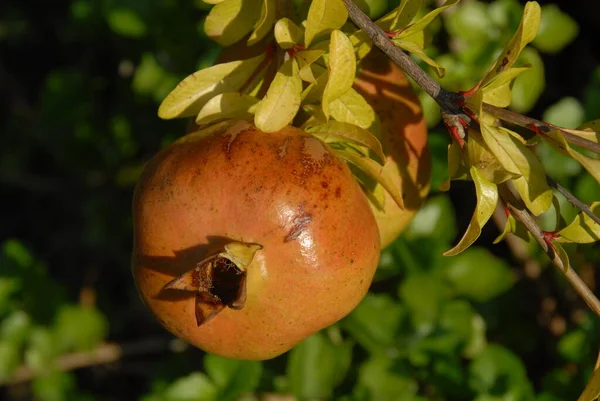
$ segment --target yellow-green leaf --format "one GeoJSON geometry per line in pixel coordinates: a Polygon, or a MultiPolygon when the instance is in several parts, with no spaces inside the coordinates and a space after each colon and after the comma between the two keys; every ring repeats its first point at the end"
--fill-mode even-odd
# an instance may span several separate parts
{"type": "Polygon", "coordinates": [[[505,239],[508,234],[511,233],[517,236],[527,242],[530,242],[531,238],[530,232],[518,221],[510,214],[509,214],[503,231],[494,241],[493,243],[496,244],[505,239]]]}
{"type": "Polygon", "coordinates": [[[578,399],[578,401],[593,401],[600,397],[600,368],[596,368],[593,374],[585,388],[583,392],[578,399]]]}
{"type": "Polygon", "coordinates": [[[204,28],[207,36],[214,40],[222,46],[229,46],[237,42],[250,32],[259,18],[261,7],[260,0],[226,0],[215,5],[210,11],[205,20],[204,28]]]}
{"type": "Polygon", "coordinates": [[[371,40],[365,32],[361,30],[358,30],[348,36],[354,47],[356,58],[360,60],[367,56],[372,48],[373,44],[371,40]]]}
{"type": "Polygon", "coordinates": [[[448,178],[442,183],[439,190],[445,192],[449,190],[451,185],[451,181],[456,180],[466,180],[470,178],[469,171],[468,167],[464,163],[462,151],[456,141],[452,141],[448,146],[448,178]]]}
{"type": "Polygon", "coordinates": [[[511,68],[514,63],[525,46],[533,40],[537,34],[540,25],[541,17],[541,9],[538,3],[534,1],[526,2],[519,28],[506,47],[503,52],[498,58],[490,70],[481,81],[481,88],[489,83],[498,75],[502,72],[511,68]]]}
{"type": "Polygon", "coordinates": [[[456,255],[465,250],[474,243],[479,236],[482,228],[487,222],[492,215],[496,207],[499,198],[498,193],[497,185],[487,180],[473,165],[470,169],[471,176],[475,185],[477,200],[476,208],[469,225],[465,233],[457,245],[443,254],[446,256],[451,256],[456,255]]]}
{"type": "Polygon", "coordinates": [[[522,68],[511,68],[500,73],[488,84],[482,88],[483,96],[483,101],[492,105],[503,108],[509,106],[510,104],[512,92],[511,86],[511,82],[521,73],[529,69],[527,66],[522,68]]]}
{"type": "Polygon", "coordinates": [[[506,170],[499,160],[497,156],[494,155],[486,143],[478,133],[470,131],[467,146],[468,164],[476,167],[485,178],[490,181],[497,184],[502,183],[514,177],[516,175],[506,170]]]}
{"type": "Polygon", "coordinates": [[[383,186],[400,208],[404,208],[403,198],[400,185],[398,187],[394,182],[393,169],[386,169],[374,160],[350,148],[346,147],[344,148],[334,148],[334,150],[339,157],[354,165],[370,177],[383,186]]]}
{"type": "Polygon", "coordinates": [[[434,69],[436,73],[441,79],[445,74],[445,69],[440,65],[428,56],[427,56],[422,47],[419,47],[415,42],[403,39],[400,36],[392,39],[395,45],[413,54],[414,54],[420,58],[434,69]]]}
{"type": "Polygon", "coordinates": [[[206,103],[199,113],[195,121],[199,125],[207,124],[223,118],[246,118],[251,116],[254,110],[256,105],[259,101],[256,97],[236,92],[230,92],[216,95],[206,103]]]}
{"type": "Polygon", "coordinates": [[[400,3],[400,5],[389,14],[382,18],[382,22],[387,21],[391,19],[391,23],[386,30],[393,32],[406,27],[415,17],[417,14],[421,5],[421,0],[405,0],[400,3]]]}
{"type": "Polygon", "coordinates": [[[345,23],[348,17],[347,10],[342,0],[313,0],[309,9],[306,22],[305,37],[305,46],[309,47],[313,40],[322,36],[327,35],[332,31],[341,28],[345,23]]]}
{"type": "Polygon", "coordinates": [[[447,0],[443,5],[431,11],[422,18],[406,28],[399,36],[406,35],[404,36],[409,36],[419,31],[423,31],[439,14],[448,8],[458,3],[461,0],[447,0]]]}
{"type": "Polygon", "coordinates": [[[552,246],[557,255],[561,260],[563,263],[565,271],[567,271],[571,268],[570,263],[569,257],[567,253],[561,245],[553,241],[552,246]]]}
{"type": "Polygon", "coordinates": [[[329,114],[337,121],[353,124],[366,129],[370,129],[377,124],[377,117],[373,109],[361,95],[352,88],[350,89],[329,104],[329,114]]]}
{"type": "MultiPolygon", "coordinates": [[[[600,226],[587,215],[581,211],[568,226],[558,232],[559,237],[557,239],[558,242],[591,243],[600,240],[600,226]]],[[[591,210],[595,215],[600,217],[600,202],[594,202],[590,207],[591,210]]]]}
{"type": "Polygon", "coordinates": [[[276,41],[282,49],[288,49],[293,47],[299,43],[302,39],[304,32],[302,28],[297,25],[291,20],[287,18],[283,18],[278,20],[275,26],[274,32],[276,41]]]}
{"type": "Polygon", "coordinates": [[[386,158],[383,152],[381,144],[375,136],[365,129],[353,124],[335,121],[329,121],[327,123],[309,128],[307,131],[327,143],[348,140],[366,147],[375,153],[379,157],[381,161],[385,163],[386,158]]]}
{"type": "Polygon", "coordinates": [[[585,123],[577,129],[563,129],[563,130],[572,134],[596,143],[600,143],[600,120],[594,120],[589,122],[585,123]]]}
{"type": "Polygon", "coordinates": [[[503,129],[499,127],[483,124],[480,126],[482,136],[485,142],[491,151],[506,170],[516,176],[523,176],[523,170],[528,170],[528,162],[526,157],[522,155],[520,150],[513,141],[511,136],[503,129]]]}
{"type": "Polygon", "coordinates": [[[551,207],[553,195],[551,189],[542,190],[542,187],[548,186],[544,178],[543,182],[536,178],[529,181],[523,176],[515,179],[513,179],[513,183],[528,209],[536,216],[538,216],[545,212],[551,207]]]}
{"type": "Polygon", "coordinates": [[[205,3],[210,4],[214,4],[212,5],[221,3],[225,0],[201,0],[205,3]]]}
{"type": "Polygon", "coordinates": [[[262,3],[261,13],[252,33],[248,39],[246,43],[250,46],[257,43],[265,37],[270,31],[275,23],[276,15],[275,11],[276,9],[276,0],[263,0],[262,3]]]}
{"type": "Polygon", "coordinates": [[[356,60],[352,44],[346,35],[342,32],[338,30],[333,30],[331,36],[329,50],[329,78],[323,94],[322,105],[325,116],[329,117],[329,104],[333,101],[337,99],[351,88],[354,82],[356,71],[356,60]]]}
{"type": "Polygon", "coordinates": [[[196,72],[189,76],[179,83],[177,87],[164,99],[159,108],[158,113],[159,117],[165,119],[169,119],[181,117],[187,117],[196,115],[208,100],[212,97],[220,93],[237,91],[252,75],[266,56],[262,54],[254,58],[215,65],[196,72]]]}
{"type": "MultiPolygon", "coordinates": [[[[304,104],[316,103],[321,101],[325,87],[327,83],[329,76],[328,70],[323,68],[321,72],[313,83],[309,84],[303,91],[301,97],[304,104]]],[[[315,65],[313,69],[312,67],[311,69],[314,75],[315,71],[322,69],[315,65]]]]}
{"type": "Polygon", "coordinates": [[[299,108],[301,100],[302,82],[298,74],[298,65],[294,59],[289,59],[281,66],[271,84],[266,94],[257,107],[254,121],[257,127],[264,132],[274,132],[279,130],[291,123],[299,108]]]}
{"type": "Polygon", "coordinates": [[[299,75],[301,79],[307,82],[312,83],[316,82],[311,66],[326,52],[323,50],[304,50],[296,53],[296,58],[298,62],[300,70],[299,71],[299,75]]]}
{"type": "Polygon", "coordinates": [[[562,134],[559,130],[546,132],[545,137],[551,145],[563,153],[568,154],[576,160],[600,183],[600,160],[586,156],[571,148],[564,138],[562,134]]]}

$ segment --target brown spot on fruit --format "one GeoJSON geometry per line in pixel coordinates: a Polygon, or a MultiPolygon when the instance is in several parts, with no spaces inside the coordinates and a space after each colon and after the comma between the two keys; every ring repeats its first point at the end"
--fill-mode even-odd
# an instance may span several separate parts
{"type": "Polygon", "coordinates": [[[290,231],[286,237],[285,236],[284,242],[289,242],[298,238],[312,220],[312,215],[305,213],[294,218],[292,227],[290,231]]]}

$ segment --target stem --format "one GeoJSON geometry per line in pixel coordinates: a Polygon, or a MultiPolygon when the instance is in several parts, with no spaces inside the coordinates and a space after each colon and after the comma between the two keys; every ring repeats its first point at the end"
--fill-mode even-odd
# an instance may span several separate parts
{"type": "Polygon", "coordinates": [[[566,141],[572,144],[594,152],[600,154],[600,144],[572,134],[562,129],[561,127],[525,116],[510,110],[505,109],[484,103],[483,108],[484,111],[502,120],[528,129],[539,134],[538,130],[543,133],[553,130],[560,130],[566,141]]]}
{"type": "Polygon", "coordinates": [[[548,256],[552,262],[564,275],[570,284],[596,315],[600,316],[600,301],[578,275],[573,268],[566,268],[558,255],[553,248],[548,245],[544,239],[543,233],[541,229],[527,210],[521,201],[516,198],[506,185],[500,186],[502,200],[506,203],[515,219],[522,223],[532,235],[548,256]]]}

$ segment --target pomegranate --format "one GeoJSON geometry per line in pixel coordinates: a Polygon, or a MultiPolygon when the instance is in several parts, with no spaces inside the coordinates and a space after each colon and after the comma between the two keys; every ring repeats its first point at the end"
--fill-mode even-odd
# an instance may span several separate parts
{"type": "Polygon", "coordinates": [[[200,131],[189,134],[160,152],[148,163],[136,188],[133,201],[134,243],[132,270],[141,297],[163,326],[179,337],[208,352],[232,358],[256,360],[272,358],[288,350],[301,340],[347,315],[366,294],[378,263],[380,242],[377,225],[367,200],[348,168],[325,144],[297,128],[287,127],[279,132],[267,134],[245,121],[220,123],[212,132],[200,131]]]}
{"type": "Polygon", "coordinates": [[[388,59],[379,49],[374,48],[362,61],[354,87],[374,109],[381,121],[381,140],[388,163],[385,168],[393,170],[397,185],[401,186],[404,199],[404,209],[400,209],[387,192],[383,211],[373,206],[373,211],[379,228],[382,248],[390,244],[405,228],[421,206],[429,191],[431,170],[430,154],[427,145],[427,128],[418,98],[401,68],[388,59]]]}

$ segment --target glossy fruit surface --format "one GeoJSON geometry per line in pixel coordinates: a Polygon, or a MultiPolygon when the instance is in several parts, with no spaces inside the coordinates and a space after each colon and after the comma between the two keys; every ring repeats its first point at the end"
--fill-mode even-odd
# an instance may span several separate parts
{"type": "Polygon", "coordinates": [[[373,49],[369,55],[362,61],[354,87],[369,103],[378,115],[381,123],[381,140],[388,162],[385,168],[393,170],[397,185],[401,186],[404,199],[404,209],[400,209],[387,192],[383,210],[372,207],[380,230],[382,248],[390,244],[399,235],[414,216],[425,199],[429,191],[431,169],[430,162],[430,155],[427,145],[427,128],[419,101],[403,71],[377,49],[373,49]]]}
{"type": "Polygon", "coordinates": [[[264,134],[245,121],[238,121],[212,134],[192,133],[163,150],[148,163],[136,189],[133,202],[134,230],[133,274],[142,298],[164,327],[192,344],[212,353],[238,359],[268,359],[285,352],[306,337],[342,318],[356,306],[367,292],[379,258],[379,233],[368,202],[346,165],[331,154],[330,149],[320,141],[295,128],[288,127],[277,133],[264,134]],[[245,298],[242,307],[233,302],[198,327],[194,292],[181,290],[185,285],[166,286],[188,272],[232,241],[261,245],[245,270],[245,298]]]}

